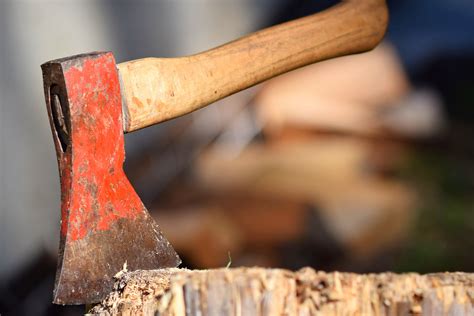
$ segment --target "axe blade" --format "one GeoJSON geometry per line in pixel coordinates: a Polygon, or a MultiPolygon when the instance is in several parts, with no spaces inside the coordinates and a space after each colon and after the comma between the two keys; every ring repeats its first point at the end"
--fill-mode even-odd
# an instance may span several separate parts
{"type": "Polygon", "coordinates": [[[45,96],[58,162],[61,186],[61,224],[60,243],[53,302],[57,304],[86,304],[100,301],[112,290],[115,274],[127,263],[129,270],[177,267],[181,262],[177,254],[148,213],[123,171],[123,164],[125,157],[120,86],[114,58],[110,52],[96,52],[51,61],[42,65],[45,96]]]}

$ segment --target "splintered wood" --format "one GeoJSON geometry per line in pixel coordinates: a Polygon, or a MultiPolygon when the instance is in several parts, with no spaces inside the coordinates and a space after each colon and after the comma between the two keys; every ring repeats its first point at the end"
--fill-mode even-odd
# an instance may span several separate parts
{"type": "Polygon", "coordinates": [[[168,269],[120,273],[113,292],[100,304],[94,307],[89,313],[103,315],[307,315],[470,315],[474,315],[474,274],[464,273],[438,273],[425,275],[384,273],[363,275],[336,272],[328,273],[316,271],[310,268],[305,268],[295,272],[279,269],[249,268],[202,270],[168,269]]]}

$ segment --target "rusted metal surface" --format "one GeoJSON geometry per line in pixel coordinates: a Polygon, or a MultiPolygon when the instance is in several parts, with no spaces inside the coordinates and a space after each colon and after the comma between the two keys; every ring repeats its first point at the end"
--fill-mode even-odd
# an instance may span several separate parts
{"type": "Polygon", "coordinates": [[[120,87],[114,59],[112,53],[91,53],[48,62],[42,65],[45,95],[58,161],[61,184],[61,233],[58,264],[54,293],[54,304],[80,304],[98,302],[112,289],[113,277],[126,262],[129,270],[165,267],[175,267],[180,264],[180,259],[149,214],[126,177],[122,167],[125,159],[120,87]]]}

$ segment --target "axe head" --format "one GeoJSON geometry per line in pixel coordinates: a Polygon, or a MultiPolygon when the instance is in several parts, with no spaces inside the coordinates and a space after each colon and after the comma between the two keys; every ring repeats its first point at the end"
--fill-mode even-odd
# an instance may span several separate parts
{"type": "Polygon", "coordinates": [[[125,158],[120,85],[113,54],[100,52],[75,56],[48,62],[42,65],[45,96],[59,167],[61,187],[61,226],[59,255],[54,292],[54,304],[82,304],[98,302],[112,290],[115,275],[126,263],[129,270],[174,267],[180,265],[180,259],[148,213],[123,171],[123,164],[125,158]]]}

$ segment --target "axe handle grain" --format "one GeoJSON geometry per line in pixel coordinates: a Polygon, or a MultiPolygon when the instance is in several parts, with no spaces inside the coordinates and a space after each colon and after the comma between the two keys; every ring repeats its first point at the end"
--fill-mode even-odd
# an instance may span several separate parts
{"type": "Polygon", "coordinates": [[[194,55],[176,58],[147,58],[118,64],[123,99],[124,131],[130,132],[192,112],[220,99],[278,75],[312,63],[340,56],[364,52],[373,49],[382,39],[386,29],[388,16],[385,0],[348,0],[320,13],[271,27],[210,50],[194,55]]]}

